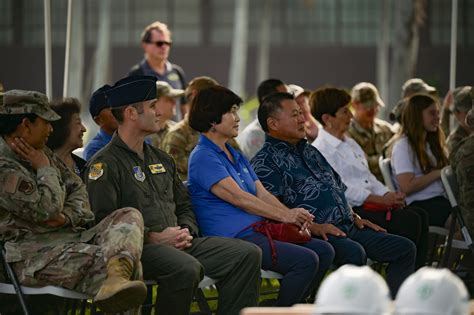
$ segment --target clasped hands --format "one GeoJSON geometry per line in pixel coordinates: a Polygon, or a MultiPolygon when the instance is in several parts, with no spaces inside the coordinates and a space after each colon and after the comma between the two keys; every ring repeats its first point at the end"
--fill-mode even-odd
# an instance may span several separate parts
{"type": "Polygon", "coordinates": [[[192,246],[193,237],[190,233],[189,228],[181,228],[179,225],[174,227],[168,227],[161,232],[148,232],[148,242],[154,244],[164,244],[172,246],[179,250],[183,250],[192,246]]]}

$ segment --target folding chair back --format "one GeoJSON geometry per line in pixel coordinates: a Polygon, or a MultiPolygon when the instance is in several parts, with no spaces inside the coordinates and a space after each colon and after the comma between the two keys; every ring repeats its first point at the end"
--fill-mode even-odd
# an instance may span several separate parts
{"type": "MultiPolygon", "coordinates": [[[[389,189],[391,191],[396,191],[395,183],[394,183],[392,175],[391,163],[389,158],[385,158],[385,159],[381,156],[379,159],[379,167],[381,171],[385,184],[389,189]]],[[[435,248],[438,242],[444,240],[448,235],[448,230],[442,227],[434,226],[429,226],[429,233],[434,235],[434,242],[435,248]]],[[[433,261],[436,250],[433,249],[430,256],[427,261],[430,265],[433,261]]]]}
{"type": "Polygon", "coordinates": [[[396,191],[395,185],[393,181],[391,168],[390,159],[388,158],[383,159],[382,155],[379,159],[379,167],[381,171],[385,184],[389,189],[391,191],[396,191]]]}

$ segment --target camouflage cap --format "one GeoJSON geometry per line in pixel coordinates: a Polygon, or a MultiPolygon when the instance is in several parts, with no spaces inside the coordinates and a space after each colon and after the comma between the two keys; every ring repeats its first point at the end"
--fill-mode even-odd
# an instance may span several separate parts
{"type": "Polygon", "coordinates": [[[410,96],[418,93],[431,94],[436,93],[436,88],[427,84],[426,82],[419,78],[413,78],[408,80],[403,84],[402,89],[402,98],[410,97],[410,96]]]}
{"type": "Polygon", "coordinates": [[[200,76],[193,78],[188,84],[188,85],[185,90],[185,96],[187,104],[192,102],[193,91],[195,93],[197,93],[200,91],[209,87],[219,85],[217,81],[210,77],[206,76],[200,76]]]}
{"type": "Polygon", "coordinates": [[[172,98],[176,98],[180,97],[184,95],[184,90],[180,89],[174,89],[168,82],[164,81],[158,81],[156,82],[157,94],[157,98],[164,96],[172,98]]]}
{"type": "Polygon", "coordinates": [[[454,104],[454,110],[460,112],[467,112],[471,109],[473,100],[471,92],[472,88],[471,86],[462,86],[464,87],[460,87],[456,88],[453,92],[454,104]]]}
{"type": "Polygon", "coordinates": [[[58,114],[51,109],[48,99],[46,95],[35,91],[15,90],[5,91],[3,98],[3,103],[0,107],[0,115],[30,114],[34,114],[48,121],[55,121],[61,118],[58,114]]]}
{"type": "Polygon", "coordinates": [[[351,94],[352,100],[358,102],[362,104],[367,108],[372,108],[377,106],[386,107],[380,96],[377,89],[373,84],[366,82],[362,82],[355,85],[352,89],[351,94]]]}

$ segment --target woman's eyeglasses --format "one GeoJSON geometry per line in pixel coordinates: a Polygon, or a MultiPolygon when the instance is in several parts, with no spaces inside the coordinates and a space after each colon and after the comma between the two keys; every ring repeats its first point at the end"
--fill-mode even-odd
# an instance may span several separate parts
{"type": "Polygon", "coordinates": [[[163,45],[167,45],[167,46],[171,47],[172,44],[171,40],[170,42],[166,41],[158,41],[154,42],[150,41],[146,41],[146,43],[151,44],[153,44],[157,46],[158,47],[162,47],[163,45]]]}

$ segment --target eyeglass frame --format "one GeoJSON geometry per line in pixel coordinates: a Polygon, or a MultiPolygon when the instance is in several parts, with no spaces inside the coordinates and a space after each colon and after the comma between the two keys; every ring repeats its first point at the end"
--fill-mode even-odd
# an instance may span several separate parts
{"type": "Polygon", "coordinates": [[[172,41],[167,41],[159,40],[154,42],[152,41],[145,41],[145,43],[150,44],[156,45],[155,46],[160,48],[165,45],[169,45],[167,46],[170,47],[172,46],[172,41]]]}

